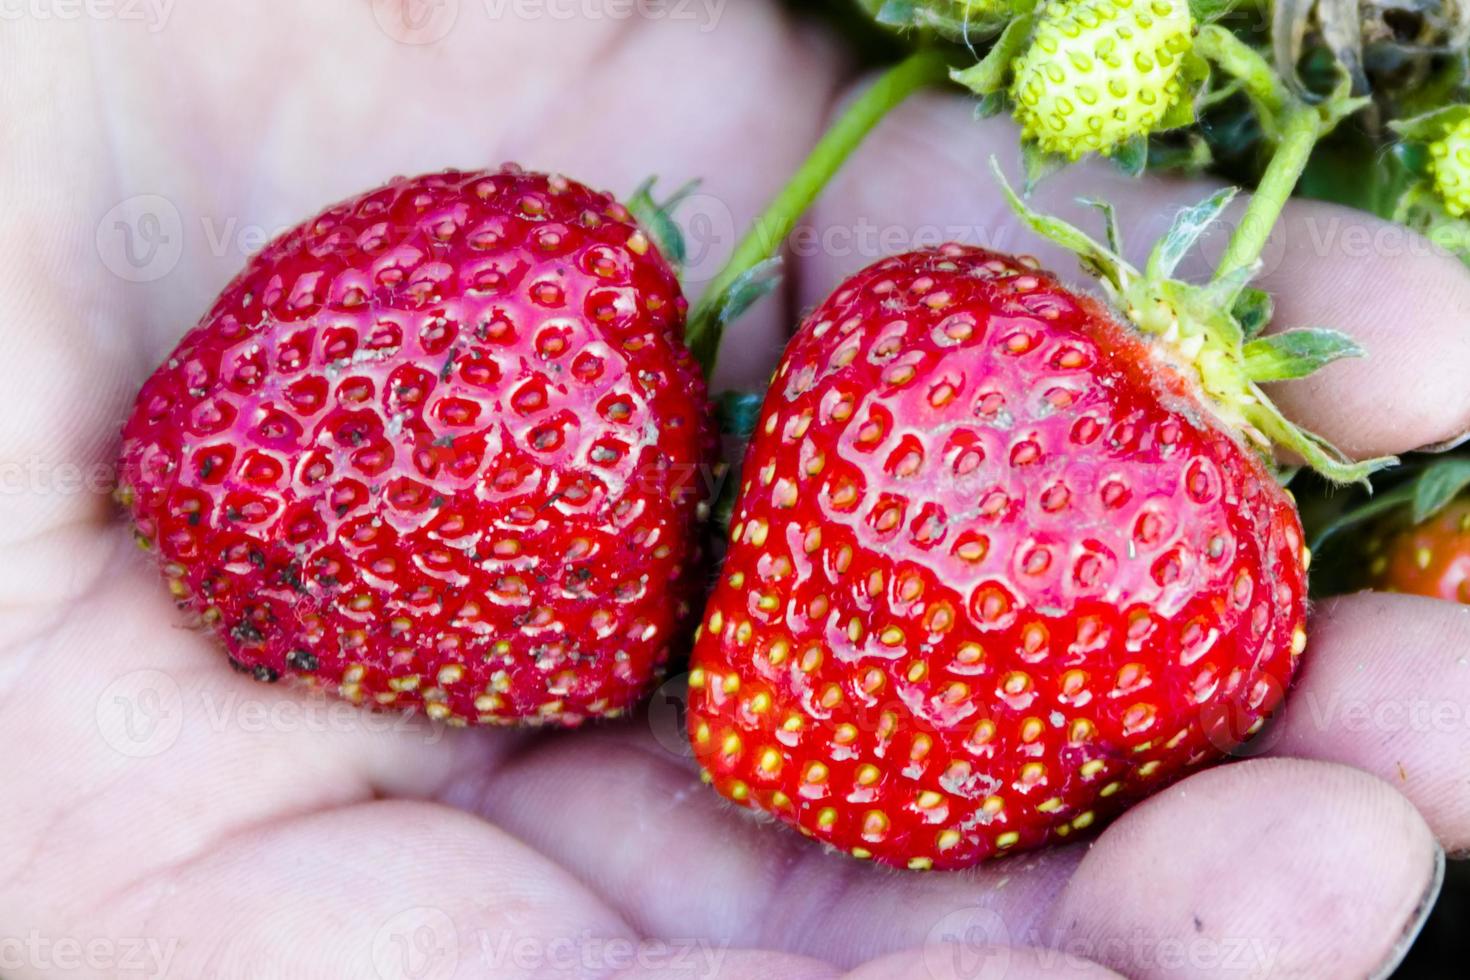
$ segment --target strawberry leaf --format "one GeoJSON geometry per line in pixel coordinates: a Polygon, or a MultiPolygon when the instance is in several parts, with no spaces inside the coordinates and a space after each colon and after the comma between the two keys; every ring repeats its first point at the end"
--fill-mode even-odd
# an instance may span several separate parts
{"type": "Polygon", "coordinates": [[[1339,332],[1326,329],[1299,329],[1259,338],[1244,345],[1244,365],[1248,378],[1257,383],[1302,378],[1338,359],[1363,356],[1365,352],[1353,339],[1339,332]]]}
{"type": "Polygon", "coordinates": [[[1310,548],[1314,551],[1320,550],[1328,540],[1341,532],[1360,525],[1409,504],[1413,497],[1412,483],[1399,486],[1388,492],[1376,495],[1357,506],[1348,509],[1316,530],[1310,542],[1310,548]]]}
{"type": "Polygon", "coordinates": [[[1416,524],[1424,522],[1434,516],[1470,486],[1470,459],[1460,458],[1442,459],[1427,467],[1414,483],[1411,513],[1412,521],[1416,524]]]}

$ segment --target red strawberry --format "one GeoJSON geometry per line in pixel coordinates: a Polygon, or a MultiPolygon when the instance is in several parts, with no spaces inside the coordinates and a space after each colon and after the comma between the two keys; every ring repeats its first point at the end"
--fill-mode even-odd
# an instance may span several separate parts
{"type": "Polygon", "coordinates": [[[665,661],[697,587],[697,519],[714,441],[703,380],[681,340],[686,304],[673,271],[621,204],[570,180],[507,168],[497,172],[447,173],[402,179],[331,208],[274,241],[252,260],[143,388],[124,433],[119,489],[143,543],[157,551],[173,594],[220,634],[234,663],[264,681],[295,673],[335,686],[353,702],[422,708],[432,717],[462,722],[550,721],[565,724],[621,712],[644,692],[665,661]]]}
{"type": "Polygon", "coordinates": [[[718,791],[852,854],[911,868],[958,867],[1085,830],[1125,804],[1215,757],[1257,726],[1282,697],[1304,645],[1306,552],[1294,505],[1263,464],[1207,410],[1193,385],[1135,332],[1028,261],[955,245],[883,260],[847,281],[803,323],[775,376],[746,459],[725,565],[694,651],[689,722],[697,757],[718,791]]]}
{"type": "Polygon", "coordinates": [[[1459,498],[1429,519],[1417,525],[1393,518],[1369,538],[1369,586],[1379,590],[1413,594],[1470,604],[1470,498],[1459,498]]]}

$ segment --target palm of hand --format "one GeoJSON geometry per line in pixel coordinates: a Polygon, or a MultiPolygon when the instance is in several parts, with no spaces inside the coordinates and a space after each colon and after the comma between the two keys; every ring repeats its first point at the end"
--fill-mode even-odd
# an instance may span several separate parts
{"type": "MultiPolygon", "coordinates": [[[[719,20],[495,19],[499,6],[463,3],[448,35],[432,44],[402,44],[388,2],[334,4],[180,5],[156,34],[139,22],[13,21],[2,117],[12,133],[0,161],[11,196],[0,302],[8,337],[0,443],[8,492],[0,496],[3,774],[11,805],[0,862],[0,917],[31,942],[3,947],[7,977],[63,967],[63,946],[80,941],[87,972],[306,976],[599,975],[760,977],[1028,975],[1048,967],[1102,975],[1094,959],[1126,971],[1367,973],[1390,957],[1432,886],[1441,850],[1470,842],[1470,792],[1456,770],[1470,727],[1351,724],[1350,705],[1470,703],[1470,678],[1453,650],[1470,640],[1461,610],[1434,602],[1364,594],[1318,609],[1309,668],[1268,748],[1276,756],[1199,774],[1139,808],[1096,840],[959,874],[901,875],[858,864],[744,819],[699,786],[664,703],[647,720],[549,737],[440,728],[315,702],[232,675],[209,639],[185,630],[98,489],[135,388],[261,238],[329,202],[394,174],[515,159],[625,192],[646,173],[706,179],[703,216],[738,229],[775,190],[815,136],[842,80],[837,55],[758,2],[720,8],[719,20]],[[1020,949],[1044,943],[1078,955],[1020,949]]],[[[1446,258],[1338,255],[1318,232],[1348,213],[1305,206],[1293,213],[1271,279],[1285,325],[1333,323],[1385,352],[1371,370],[1343,364],[1282,394],[1293,414],[1356,453],[1399,451],[1450,436],[1470,424],[1470,342],[1444,311],[1470,309],[1470,278],[1446,258]]],[[[888,122],[812,216],[815,247],[793,254],[787,308],[810,305],[852,268],[931,233],[1026,249],[983,170],[990,147],[1015,144],[1006,127],[974,125],[962,99],[923,98],[888,122]]],[[[720,380],[752,386],[773,364],[789,315],[770,303],[739,326],[720,380]]],[[[1105,194],[1156,232],[1169,211],[1099,170],[1064,178],[1105,194]]],[[[1157,184],[1147,194],[1188,201],[1198,189],[1157,184]]]]}

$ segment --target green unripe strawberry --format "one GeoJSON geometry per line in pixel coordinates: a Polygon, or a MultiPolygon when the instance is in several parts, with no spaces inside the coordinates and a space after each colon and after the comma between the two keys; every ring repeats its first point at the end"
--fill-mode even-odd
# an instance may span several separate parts
{"type": "Polygon", "coordinates": [[[1470,116],[1451,128],[1441,139],[1429,145],[1430,167],[1436,189],[1447,211],[1455,217],[1463,217],[1470,213],[1470,116]]]}
{"type": "Polygon", "coordinates": [[[1089,152],[1109,154],[1133,138],[1153,132],[1185,93],[1179,74],[1193,43],[1194,22],[1185,0],[1050,0],[1041,13],[1029,48],[1016,60],[1011,94],[1024,137],[1035,142],[1042,150],[1075,160],[1089,152]]]}

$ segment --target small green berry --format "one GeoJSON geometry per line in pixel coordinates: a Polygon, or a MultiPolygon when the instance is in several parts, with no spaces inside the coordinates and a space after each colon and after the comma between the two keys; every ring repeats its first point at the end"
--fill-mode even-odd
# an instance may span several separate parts
{"type": "Polygon", "coordinates": [[[1444,204],[1446,210],[1454,217],[1463,217],[1470,213],[1470,118],[1465,118],[1442,138],[1430,145],[1430,167],[1436,189],[1444,204]]]}
{"type": "Polygon", "coordinates": [[[1014,62],[1014,80],[1011,91],[1015,115],[1025,138],[1036,142],[1042,150],[1076,160],[1088,152],[1111,153],[1131,139],[1152,132],[1183,95],[1179,71],[1193,44],[1194,23],[1186,0],[1049,0],[1040,16],[1029,49],[1014,62]]]}

